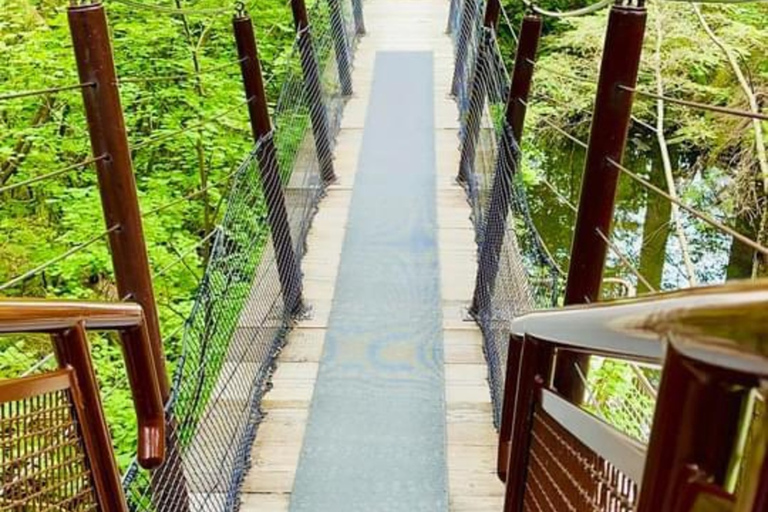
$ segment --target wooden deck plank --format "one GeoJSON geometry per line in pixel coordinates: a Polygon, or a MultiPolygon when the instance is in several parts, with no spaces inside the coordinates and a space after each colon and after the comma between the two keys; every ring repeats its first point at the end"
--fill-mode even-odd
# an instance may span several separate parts
{"type": "Polygon", "coordinates": [[[440,254],[441,295],[443,299],[447,438],[450,512],[481,512],[502,510],[503,486],[495,476],[495,455],[497,435],[492,422],[492,411],[481,335],[477,326],[466,318],[466,310],[472,294],[476,269],[475,235],[464,191],[455,181],[459,163],[458,138],[458,117],[455,102],[449,95],[453,66],[453,49],[445,30],[449,0],[411,0],[393,5],[392,0],[367,0],[364,5],[368,33],[358,44],[353,73],[354,95],[347,103],[335,152],[335,167],[339,180],[328,189],[308,237],[308,252],[302,262],[305,299],[311,309],[308,319],[299,323],[281,354],[273,388],[265,397],[263,407],[267,414],[260,427],[252,456],[255,464],[245,480],[242,511],[287,512],[295,473],[293,460],[302,441],[334,292],[366,116],[376,52],[390,50],[433,51],[435,66],[435,128],[438,243],[440,254]]]}

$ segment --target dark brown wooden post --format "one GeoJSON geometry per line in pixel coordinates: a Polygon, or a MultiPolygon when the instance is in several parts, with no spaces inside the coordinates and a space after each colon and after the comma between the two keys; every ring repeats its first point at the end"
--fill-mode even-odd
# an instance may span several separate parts
{"type": "MultiPolygon", "coordinates": [[[[164,404],[170,397],[170,384],[167,376],[164,353],[141,220],[135,180],[120,100],[105,10],[101,3],[71,6],[67,12],[80,79],[95,86],[82,89],[92,148],[94,156],[108,155],[96,163],[97,177],[107,227],[120,226],[109,234],[112,259],[119,294],[124,299],[130,298],[142,306],[146,319],[146,328],[151,341],[156,373],[164,404]]],[[[187,487],[180,458],[181,454],[172,434],[174,429],[166,429],[168,451],[165,465],[152,475],[166,482],[171,479],[175,485],[157,485],[158,489],[173,489],[175,495],[170,497],[161,490],[153,497],[160,510],[188,511],[187,487]],[[172,510],[166,503],[176,503],[172,510]]],[[[123,337],[124,342],[131,341],[123,337]]]]}
{"type": "Polygon", "coordinates": [[[493,59],[491,55],[492,47],[492,36],[497,25],[500,11],[499,0],[487,0],[483,24],[485,30],[481,33],[477,58],[472,73],[469,86],[469,106],[465,115],[458,181],[463,182],[469,182],[470,174],[474,166],[477,140],[479,136],[487,89],[486,79],[482,74],[490,72],[493,65],[493,59]]]}
{"type": "Polygon", "coordinates": [[[352,0],[353,15],[355,24],[355,28],[356,34],[360,36],[365,34],[366,30],[364,20],[364,13],[363,9],[362,0],[352,0]]]}
{"type": "Polygon", "coordinates": [[[128,510],[114,453],[113,446],[104,414],[98,386],[92,362],[85,329],[82,322],[75,327],[53,335],[55,353],[61,368],[71,368],[75,373],[76,388],[79,398],[74,400],[85,446],[88,453],[88,460],[100,509],[109,512],[122,512],[128,510]]]}
{"type": "Polygon", "coordinates": [[[346,32],[343,14],[340,0],[327,0],[328,2],[331,31],[334,45],[337,67],[342,95],[347,96],[352,95],[353,91],[352,85],[350,57],[350,47],[346,32]]]}
{"type": "Polygon", "coordinates": [[[120,226],[109,234],[109,239],[114,270],[119,294],[124,299],[131,298],[140,304],[144,311],[163,398],[168,399],[170,388],[165,366],[165,360],[143,231],[136,187],[117,83],[105,11],[101,3],[69,7],[68,12],[69,22],[80,79],[95,86],[83,88],[83,97],[93,153],[94,157],[107,156],[95,163],[105,220],[108,228],[120,226]]]}
{"type": "Polygon", "coordinates": [[[497,475],[501,481],[506,481],[507,477],[512,438],[513,422],[518,385],[518,381],[524,341],[523,337],[510,336],[507,359],[501,421],[499,428],[499,441],[497,453],[497,475]]]}
{"type": "Polygon", "coordinates": [[[294,249],[280,176],[272,128],[269,116],[260,63],[251,19],[244,13],[240,13],[233,19],[233,25],[242,75],[252,131],[255,142],[261,181],[268,210],[268,215],[285,308],[289,314],[298,314],[302,308],[302,282],[299,264],[294,249]]]}
{"type": "Polygon", "coordinates": [[[304,88],[307,95],[308,105],[317,151],[321,174],[326,183],[330,183],[336,180],[331,153],[331,140],[330,127],[324,102],[320,70],[314,49],[306,7],[304,0],[291,0],[291,5],[298,38],[298,43],[304,79],[304,88]]]}
{"type": "Polygon", "coordinates": [[[523,501],[527,472],[533,414],[538,390],[542,387],[549,387],[553,356],[553,348],[548,343],[526,335],[523,341],[519,375],[516,390],[516,399],[513,409],[512,427],[511,436],[512,440],[509,451],[505,492],[504,512],[521,512],[523,508],[523,501]]]}
{"type": "Polygon", "coordinates": [[[712,484],[724,486],[743,420],[744,405],[752,388],[758,386],[757,379],[733,373],[685,358],[673,345],[669,345],[665,359],[643,477],[643,483],[637,508],[638,512],[674,512],[679,510],[679,499],[691,468],[702,473],[712,484]]]}
{"type": "Polygon", "coordinates": [[[527,15],[522,22],[505,114],[505,126],[501,136],[487,217],[485,233],[480,251],[479,262],[472,305],[470,310],[473,315],[477,315],[490,305],[499,264],[499,260],[511,199],[513,174],[519,162],[519,146],[521,142],[528,98],[531,86],[536,56],[542,28],[542,19],[537,15],[527,15]]]}
{"type": "MultiPolygon", "coordinates": [[[[582,304],[599,300],[601,284],[607,248],[598,232],[609,236],[619,171],[608,161],[622,162],[631,116],[633,94],[620,87],[624,86],[632,88],[636,85],[646,23],[646,10],[642,1],[635,5],[613,5],[610,11],[583,179],[566,286],[565,305],[582,304]]],[[[557,359],[554,385],[560,394],[574,403],[578,403],[583,399],[584,385],[575,365],[586,375],[588,367],[588,356],[571,354],[557,359]]]]}

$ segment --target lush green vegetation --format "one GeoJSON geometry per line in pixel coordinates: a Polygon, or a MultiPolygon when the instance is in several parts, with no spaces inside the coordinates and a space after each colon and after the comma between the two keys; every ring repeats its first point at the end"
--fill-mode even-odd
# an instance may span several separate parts
{"type": "MultiPolygon", "coordinates": [[[[759,131],[768,132],[768,122],[757,127],[747,119],[690,109],[664,102],[662,119],[655,100],[637,96],[625,165],[663,190],[669,189],[662,149],[669,153],[669,169],[676,194],[687,204],[714,217],[751,238],[766,243],[767,198],[763,182],[765,159],[758,146],[759,131]],[[664,137],[656,137],[660,126],[664,137]]],[[[557,127],[584,141],[588,138],[596,82],[606,29],[607,11],[593,15],[563,20],[546,19],[524,138],[524,171],[530,205],[538,229],[561,268],[567,268],[575,215],[570,207],[554,196],[551,185],[573,203],[578,202],[585,151],[562,136],[557,127]]],[[[750,111],[750,94],[764,113],[768,99],[768,4],[701,5],[701,19],[691,4],[653,1],[648,4],[649,14],[638,88],[654,93],[750,111]],[[739,80],[739,72],[745,77],[747,90],[739,80]]],[[[632,285],[628,288],[606,283],[604,295],[608,297],[658,289],[667,289],[765,274],[764,262],[752,250],[685,212],[680,214],[682,236],[675,231],[675,214],[668,201],[621,175],[612,238],[624,257],[649,281],[647,287],[615,252],[609,250],[607,276],[632,285]],[[690,256],[693,272],[688,271],[681,242],[690,256]]],[[[588,381],[592,392],[588,403],[592,411],[640,439],[647,437],[654,400],[638,386],[638,373],[623,363],[595,358],[588,381]]],[[[565,0],[543,0],[537,4],[551,10],[568,10],[590,3],[565,0]]],[[[512,58],[514,45],[508,24],[501,23],[502,50],[512,58]]],[[[523,12],[520,2],[505,2],[516,31],[523,12]]],[[[641,369],[648,381],[654,384],[659,372],[641,369]]]]}
{"type": "MultiPolygon", "coordinates": [[[[220,220],[223,200],[236,169],[253,146],[231,28],[231,11],[170,16],[107,1],[108,13],[129,139],[136,148],[133,157],[156,292],[171,368],[179,354],[179,330],[189,313],[210,247],[201,243],[220,220]]],[[[105,232],[93,166],[64,173],[54,178],[3,192],[0,207],[0,283],[6,282],[105,232]]],[[[0,187],[21,182],[90,158],[90,147],[79,90],[0,102],[0,187]]],[[[66,0],[0,0],[0,48],[5,64],[0,72],[0,91],[9,93],[78,83],[66,17],[66,0]]],[[[117,300],[106,240],[99,240],[35,275],[1,291],[4,295],[117,300]]],[[[121,465],[130,461],[135,434],[133,413],[117,341],[107,336],[93,337],[93,352],[121,465]]],[[[261,0],[248,6],[255,25],[270,99],[275,102],[283,77],[292,65],[289,60],[294,34],[290,10],[283,0],[261,0]]],[[[47,336],[0,338],[0,376],[19,376],[52,350],[47,336]]],[[[176,7],[201,9],[220,8],[222,3],[214,0],[176,1],[176,7]]]]}
{"type": "MultiPolygon", "coordinates": [[[[136,149],[133,155],[155,285],[171,367],[179,353],[179,329],[189,314],[209,250],[204,241],[222,215],[222,202],[235,170],[252,146],[241,86],[228,13],[169,16],[107,0],[128,135],[136,149]],[[178,75],[176,80],[154,79],[178,75]]],[[[573,202],[578,196],[583,153],[564,140],[544,119],[583,139],[587,138],[591,108],[606,22],[605,12],[572,20],[547,20],[526,130],[525,171],[534,215],[545,240],[561,267],[566,268],[573,215],[542,183],[551,182],[573,202]]],[[[638,98],[628,157],[633,169],[663,188],[667,186],[660,146],[668,146],[675,188],[684,201],[712,214],[755,239],[768,239],[765,192],[755,125],[745,120],[665,104],[662,141],[643,124],[656,125],[659,113],[654,101],[638,98]]],[[[655,92],[661,83],[665,94],[746,110],[751,104],[729,56],[733,56],[759,106],[768,101],[768,4],[702,7],[703,24],[690,5],[652,2],[640,81],[642,89],[655,92]]],[[[616,240],[654,288],[671,288],[694,281],[707,282],[766,273],[761,260],[750,251],[689,216],[682,216],[683,236],[675,234],[673,210],[646,191],[622,178],[616,222],[616,240]],[[680,238],[684,238],[697,272],[692,276],[686,272],[680,238]]],[[[4,283],[105,232],[93,167],[86,167],[0,193],[0,283],[4,283]]],[[[88,159],[90,148],[78,90],[0,102],[0,187],[22,182],[88,159]]],[[[0,94],[78,83],[67,25],[65,0],[0,0],[0,50],[5,64],[0,71],[0,94]]],[[[100,239],[70,257],[2,291],[4,295],[117,300],[107,244],[100,239]]],[[[294,34],[290,13],[283,0],[250,1],[270,97],[275,102],[282,78],[297,66],[289,57],[294,34]]],[[[122,466],[130,460],[135,433],[132,409],[116,339],[94,336],[93,350],[122,466]]],[[[48,337],[0,337],[0,377],[20,375],[51,351],[48,337]]],[[[609,363],[594,367],[592,374],[598,401],[635,396],[634,374],[609,363]]],[[[306,112],[296,110],[277,140],[280,148],[294,148],[307,126],[306,112]]],[[[611,254],[609,275],[631,281],[647,292],[616,256],[611,254]]],[[[612,420],[638,436],[642,434],[633,416],[611,409],[612,420]]],[[[220,8],[220,0],[174,0],[176,7],[220,8]]],[[[584,5],[585,1],[542,0],[543,7],[560,11],[584,5]]],[[[511,61],[514,46],[508,25],[501,23],[501,48],[511,61]]],[[[505,2],[515,30],[523,13],[522,2],[505,2]]],[[[289,169],[290,149],[280,153],[282,170],[289,169]]],[[[648,408],[647,397],[639,396],[639,407],[648,408]]]]}

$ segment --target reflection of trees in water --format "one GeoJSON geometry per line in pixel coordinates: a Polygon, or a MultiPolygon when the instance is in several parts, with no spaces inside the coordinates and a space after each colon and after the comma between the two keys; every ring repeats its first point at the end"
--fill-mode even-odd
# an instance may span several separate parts
{"type": "MultiPolygon", "coordinates": [[[[647,190],[641,184],[620,176],[611,238],[617,248],[645,278],[654,289],[667,289],[685,287],[687,283],[681,251],[676,238],[671,236],[671,207],[667,199],[647,190]]],[[[726,274],[748,271],[751,267],[751,255],[743,256],[744,248],[736,243],[731,251],[729,239],[683,212],[682,217],[699,280],[703,283],[723,281],[726,274]]],[[[526,158],[527,168],[545,179],[573,204],[578,204],[586,151],[574,144],[562,144],[538,137],[535,157],[526,158]]],[[[528,196],[534,221],[544,241],[560,266],[567,269],[576,215],[569,206],[560,201],[544,183],[528,184],[528,196]]],[[[715,169],[694,173],[692,163],[696,157],[673,150],[672,157],[683,202],[721,218],[723,209],[718,203],[718,188],[723,186],[720,172],[715,169]]],[[[666,188],[657,150],[630,145],[625,154],[624,164],[662,189],[666,188]]],[[[606,278],[617,278],[635,283],[639,294],[650,291],[621,260],[613,251],[609,248],[605,274],[606,278]]],[[[604,290],[607,296],[616,296],[616,285],[604,290]]]]}

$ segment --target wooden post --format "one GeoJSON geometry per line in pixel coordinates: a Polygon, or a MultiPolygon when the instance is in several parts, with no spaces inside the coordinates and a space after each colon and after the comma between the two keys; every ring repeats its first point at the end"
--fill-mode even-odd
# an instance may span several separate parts
{"type": "Polygon", "coordinates": [[[324,103],[320,72],[314,49],[306,7],[304,0],[291,0],[291,5],[298,38],[298,43],[304,79],[304,88],[307,95],[308,106],[316,145],[321,175],[325,183],[330,183],[336,180],[331,153],[331,136],[327,113],[324,103]]]}
{"type": "Polygon", "coordinates": [[[255,142],[261,181],[268,210],[268,215],[285,309],[291,315],[298,314],[302,309],[302,279],[298,260],[295,254],[280,176],[275,146],[253,27],[251,20],[246,14],[241,12],[233,19],[233,25],[244,86],[253,136],[255,142]]]}
{"type": "Polygon", "coordinates": [[[520,366],[524,342],[524,337],[510,336],[507,355],[507,363],[505,377],[505,382],[502,406],[501,422],[499,428],[499,441],[497,453],[497,475],[501,481],[505,482],[507,478],[512,439],[513,423],[518,385],[518,378],[521,370],[520,366]]]}
{"type": "Polygon", "coordinates": [[[92,362],[85,329],[82,321],[74,327],[62,332],[57,332],[53,336],[56,357],[61,368],[71,368],[74,372],[76,384],[75,390],[80,396],[74,400],[85,446],[88,453],[88,460],[100,509],[109,512],[122,512],[128,510],[122,487],[111,438],[104,414],[98,385],[92,362]]]}
{"type": "Polygon", "coordinates": [[[364,13],[363,9],[362,0],[352,0],[352,4],[355,26],[356,34],[360,36],[364,35],[366,31],[364,20],[364,13]]]}
{"type": "Polygon", "coordinates": [[[328,0],[329,13],[331,26],[331,32],[333,37],[337,67],[340,82],[341,92],[343,96],[349,96],[353,93],[351,73],[350,54],[350,47],[344,24],[344,19],[342,10],[340,0],[328,0]]]}
{"type": "Polygon", "coordinates": [[[117,83],[105,11],[101,3],[69,7],[68,12],[69,22],[80,79],[84,83],[94,83],[93,87],[83,88],[83,97],[94,158],[107,155],[95,163],[105,220],[108,228],[120,226],[108,235],[118,292],[123,299],[131,298],[142,306],[146,319],[148,333],[152,342],[156,370],[164,400],[170,396],[170,387],[165,366],[165,356],[162,343],[134,176],[117,83]]]}
{"type": "Polygon", "coordinates": [[[481,247],[473,300],[470,312],[477,316],[482,310],[490,305],[498,271],[500,251],[503,244],[512,191],[513,173],[519,162],[519,146],[521,142],[528,98],[530,91],[536,56],[542,28],[542,19],[537,15],[527,15],[522,22],[505,114],[506,126],[501,136],[486,223],[485,236],[481,247]]]}
{"type": "MultiPolygon", "coordinates": [[[[142,306],[146,319],[146,328],[152,344],[154,364],[163,402],[168,403],[171,390],[166,369],[165,358],[144,238],[134,175],[117,82],[105,10],[101,3],[73,6],[68,9],[68,17],[80,79],[84,83],[94,83],[93,87],[83,88],[83,96],[93,154],[97,157],[108,155],[96,163],[102,205],[107,227],[120,226],[109,233],[109,239],[118,292],[123,299],[132,299],[142,306]]],[[[173,434],[174,427],[169,417],[170,428],[166,429],[167,454],[165,464],[153,474],[153,486],[157,489],[153,498],[157,508],[168,512],[189,510],[188,493],[179,447],[173,434]],[[172,486],[162,484],[170,480],[174,482],[172,486]],[[155,479],[164,481],[158,485],[154,484],[155,479]],[[172,487],[173,497],[168,494],[172,487]],[[171,509],[169,503],[175,503],[171,509]]],[[[123,343],[131,341],[124,336],[123,343]]]]}
{"type": "Polygon", "coordinates": [[[759,385],[755,377],[733,374],[721,369],[687,359],[669,343],[665,359],[643,477],[643,483],[637,508],[637,512],[674,512],[679,510],[679,499],[691,468],[703,474],[715,485],[723,486],[728,476],[728,471],[743,418],[744,405],[751,389],[759,385]]]}
{"type": "Polygon", "coordinates": [[[550,377],[553,359],[553,349],[548,343],[526,335],[523,342],[520,364],[519,378],[516,386],[516,398],[513,409],[511,438],[505,492],[504,512],[522,512],[531,439],[531,429],[537,392],[542,387],[549,387],[550,377]]]}
{"type": "MultiPolygon", "coordinates": [[[[626,143],[631,117],[633,94],[620,86],[634,88],[636,84],[647,16],[645,6],[640,1],[639,5],[613,5],[610,11],[587,154],[565,293],[565,306],[598,301],[607,248],[598,232],[609,236],[619,172],[608,160],[621,162],[626,143]]],[[[558,392],[573,403],[578,403],[583,399],[584,387],[577,365],[585,376],[588,368],[588,356],[570,354],[557,359],[554,385],[558,392]]]]}

